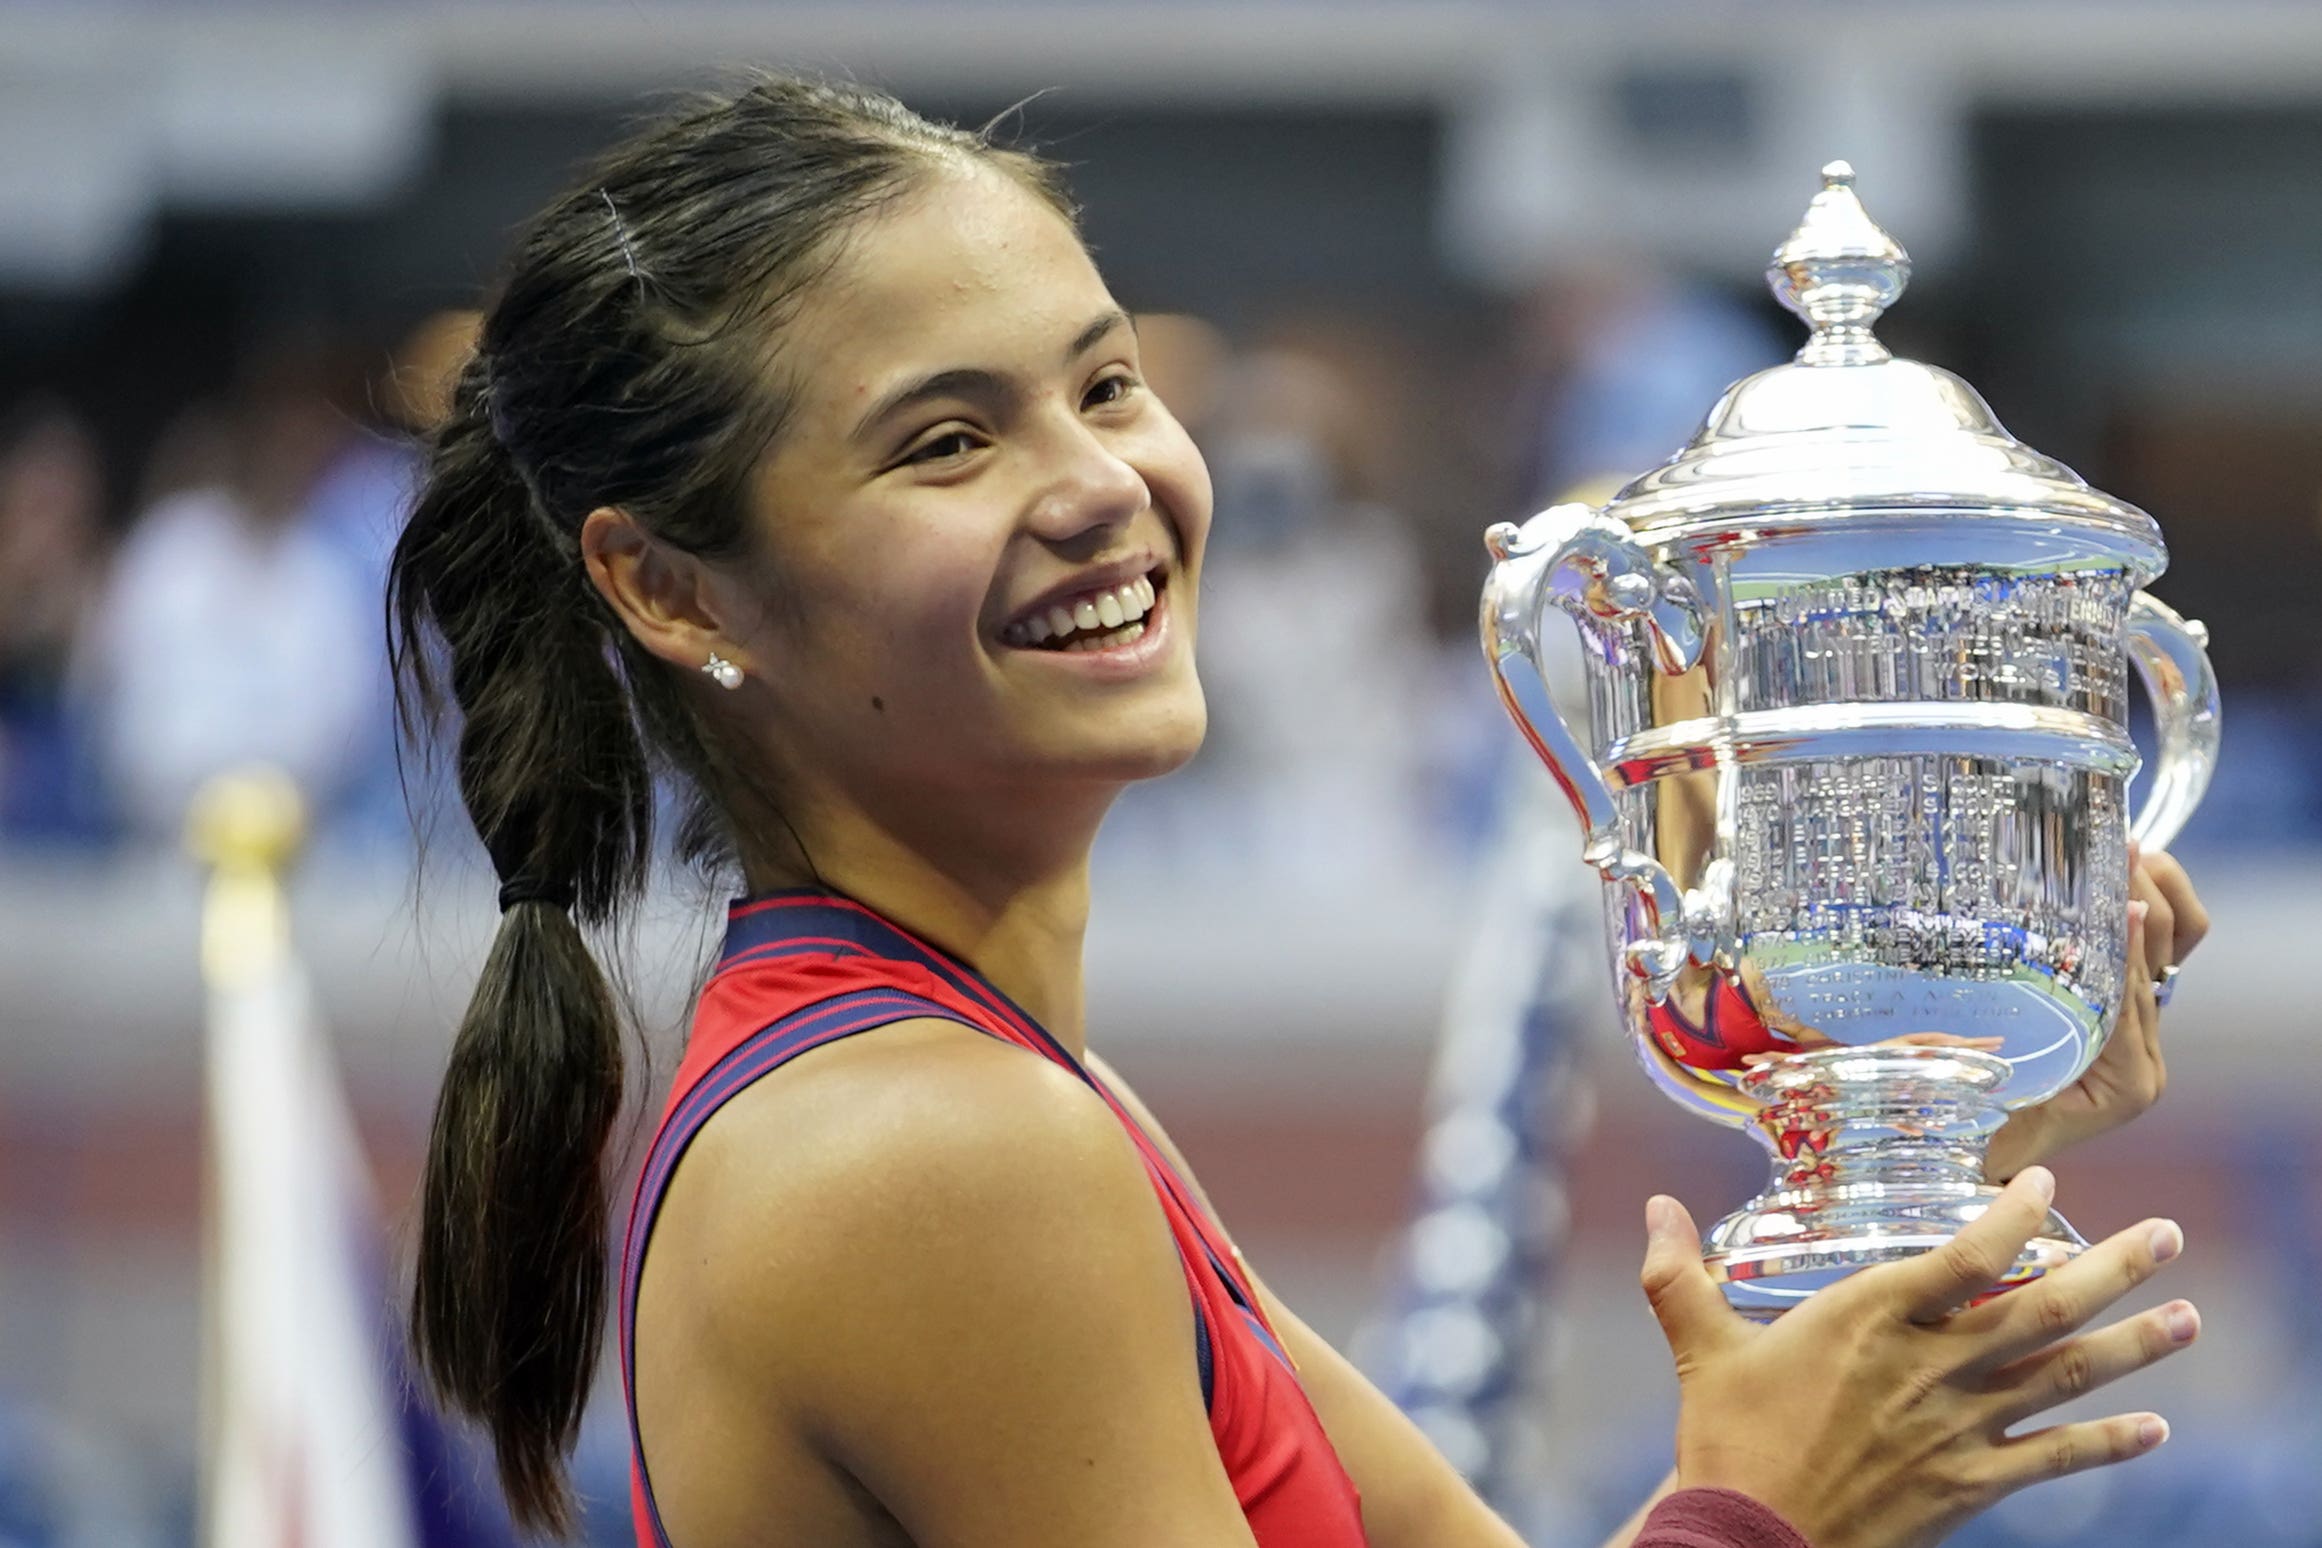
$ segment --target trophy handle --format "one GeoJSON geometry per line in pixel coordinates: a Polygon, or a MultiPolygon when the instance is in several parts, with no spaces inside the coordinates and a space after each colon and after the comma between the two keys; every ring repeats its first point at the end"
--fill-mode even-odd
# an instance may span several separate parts
{"type": "Polygon", "coordinates": [[[2205,649],[2209,632],[2201,622],[2186,619],[2148,593],[2139,591],[2131,598],[2127,618],[2127,640],[2131,659],[2153,702],[2159,748],[2153,783],[2131,825],[2131,838],[2147,849],[2166,848],[2200,804],[2214,770],[2220,738],[2220,691],[2205,649]]]}
{"type": "Polygon", "coordinates": [[[1643,621],[1657,669],[1672,676],[1690,669],[1701,658],[1706,624],[1696,589],[1684,575],[1655,561],[1622,523],[1582,503],[1552,506],[1521,525],[1497,523],[1486,532],[1486,545],[1496,562],[1484,589],[1480,630],[1502,702],[1578,814],[1585,831],[1583,858],[1642,911],[1650,935],[1626,947],[1625,961],[1656,1003],[1664,998],[1687,962],[1708,963],[1724,948],[1727,929],[1715,887],[1688,894],[1659,860],[1621,843],[1612,789],[1550,694],[1536,655],[1539,631],[1551,604],[1579,618],[1643,621]]]}

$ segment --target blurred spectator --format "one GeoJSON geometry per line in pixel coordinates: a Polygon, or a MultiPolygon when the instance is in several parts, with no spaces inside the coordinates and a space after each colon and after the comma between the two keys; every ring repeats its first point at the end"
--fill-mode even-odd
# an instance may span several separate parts
{"type": "Polygon", "coordinates": [[[1356,489],[1346,453],[1353,393],[1330,366],[1308,353],[1277,349],[1235,361],[1222,387],[1207,452],[1216,490],[1216,518],[1202,599],[1201,662],[1213,727],[1197,781],[1221,806],[1218,834],[1250,862],[1293,867],[1312,876],[1368,874],[1411,858],[1424,738],[1418,723],[1418,687],[1429,657],[1420,559],[1404,522],[1356,489]]]}
{"type": "Polygon", "coordinates": [[[75,840],[98,833],[101,809],[88,778],[83,732],[66,687],[74,640],[102,579],[105,547],[103,475],[94,442],[81,421],[60,403],[41,401],[28,406],[0,443],[0,833],[12,839],[75,840]]]}
{"type": "MultiPolygon", "coordinates": [[[[375,381],[365,383],[361,401],[349,403],[340,439],[304,502],[303,520],[353,567],[363,602],[376,704],[374,731],[339,800],[330,836],[345,841],[400,846],[411,834],[403,778],[422,776],[418,765],[399,769],[391,744],[392,699],[385,648],[385,592],[388,564],[423,475],[422,440],[449,412],[452,384],[474,344],[479,313],[457,309],[430,315],[401,340],[375,381]]],[[[413,791],[423,810],[438,801],[445,791],[413,791]]]]}
{"type": "Polygon", "coordinates": [[[326,816],[339,807],[365,765],[385,747],[380,695],[380,606],[366,594],[358,566],[308,519],[308,502],[354,430],[329,396],[321,356],[277,355],[249,382],[230,412],[231,468],[226,480],[175,492],[141,515],[127,539],[86,638],[86,673],[107,780],[124,820],[139,835],[173,841],[192,793],[210,775],[245,762],[268,761],[290,772],[326,816]]]}
{"type": "Polygon", "coordinates": [[[363,405],[349,405],[350,418],[337,447],[306,500],[309,521],[360,568],[368,591],[379,595],[383,614],[387,561],[407,515],[422,469],[417,442],[448,414],[452,382],[474,343],[478,313],[447,310],[424,319],[397,347],[363,405]]]}
{"type": "Polygon", "coordinates": [[[1680,451],[1727,386],[1749,374],[1780,362],[1789,351],[1761,317],[1725,293],[1673,277],[1646,261],[1607,257],[1559,271],[1542,282],[1525,308],[1521,337],[1538,417],[1523,431],[1529,437],[1525,497],[1532,506],[1562,497],[1573,487],[1609,479],[1621,484],[1680,451]]]}
{"type": "Polygon", "coordinates": [[[145,465],[131,509],[139,513],[157,508],[173,496],[195,490],[229,485],[236,479],[236,432],[233,417],[223,402],[199,398],[179,410],[161,429],[145,458],[145,465]]]}

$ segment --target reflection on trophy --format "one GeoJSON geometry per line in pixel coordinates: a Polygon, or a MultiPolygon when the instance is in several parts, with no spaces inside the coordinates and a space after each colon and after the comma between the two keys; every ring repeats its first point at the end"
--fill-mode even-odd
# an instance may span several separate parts
{"type": "MultiPolygon", "coordinates": [[[[1997,1190],[1982,1180],[1983,1144],[2011,1109],[2039,1103],[2073,1083],[2099,1052],[2125,998],[2130,839],[2163,846],[2197,805],[2215,761],[2219,704],[2201,630],[2140,590],[2167,562],[2157,523],[2008,436],[1976,392],[1949,372],[1891,356],[1871,330],[1908,280],[1909,258],[1862,210],[1846,163],[1832,163],[1806,216],[1767,271],[1777,295],[1814,330],[1796,359],[1729,388],[1689,446],[1597,508],[1567,504],[1492,530],[1481,628],[1505,704],[1582,817],[1586,859],[1603,875],[1617,995],[1649,1075],[1680,1104],[1724,1123],[1752,1126],[1776,1157],[1770,1187],[1708,1233],[1705,1257],[1736,1307],[1767,1318],[1856,1268],[1932,1248],[1978,1215],[1997,1190]],[[1587,729],[1550,700],[1537,651],[1552,607],[1574,619],[1585,646],[1587,729]],[[2130,664],[2153,697],[2159,767],[2132,822],[2126,793],[2140,759],[2128,732],[2130,664]]],[[[2034,1278],[2085,1245],[2054,1215],[2003,1282],[2034,1278]]]]}

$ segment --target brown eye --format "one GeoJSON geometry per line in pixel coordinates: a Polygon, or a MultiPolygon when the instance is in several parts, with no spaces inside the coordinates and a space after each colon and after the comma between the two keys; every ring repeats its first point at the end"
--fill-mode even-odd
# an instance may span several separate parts
{"type": "Polygon", "coordinates": [[[915,448],[903,459],[905,463],[913,464],[945,460],[965,454],[973,449],[975,444],[973,437],[965,430],[953,430],[927,441],[915,448]]]}

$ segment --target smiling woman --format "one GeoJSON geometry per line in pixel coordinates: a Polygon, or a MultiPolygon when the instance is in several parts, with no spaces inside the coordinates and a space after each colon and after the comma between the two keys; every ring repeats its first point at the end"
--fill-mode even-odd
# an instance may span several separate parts
{"type": "MultiPolygon", "coordinates": [[[[585,1402],[607,1302],[616,1306],[644,1548],[909,1544],[963,1548],[1513,1548],[1517,1541],[1408,1422],[1250,1272],[1167,1136],[1087,1046],[1081,969],[1093,837],[1120,790],[1186,762],[1205,730],[1193,650],[1211,487],[1193,443],[1142,381],[1135,329],[1091,263],[1052,168],[859,89],[776,79],[694,104],[634,137],[525,227],[491,301],[392,573],[407,720],[456,707],[461,794],[499,875],[503,920],[455,1045],[431,1136],[412,1327],[437,1389],[490,1429],[505,1489],[525,1525],[555,1532],[572,1516],[563,1463],[585,1402]],[[604,1153],[624,1088],[614,1004],[580,929],[616,924],[645,886],[657,768],[694,792],[682,848],[733,862],[744,883],[627,1217],[617,1296],[608,1287],[604,1153]]],[[[2149,1318],[2041,1353],[2167,1254],[2123,1237],[2042,1281],[2043,1306],[1917,1331],[1983,1288],[1973,1260],[1861,1275],[1853,1317],[1878,1335],[1834,1340],[1837,1290],[1750,1345],[1665,1216],[1648,1279],[1688,1372],[1683,1483],[1639,1542],[1798,1544],[1772,1499],[1831,1548],[1926,1541],[1978,1495],[2136,1448],[2120,1425],[2066,1427],[2007,1470],[1992,1462],[2004,1424],[2167,1350],[2149,1318]],[[1828,1434],[1818,1449],[1760,1449],[1733,1437],[1828,1434]]],[[[2034,1168],[1962,1243],[2006,1260],[2041,1218],[2034,1168]]]]}

